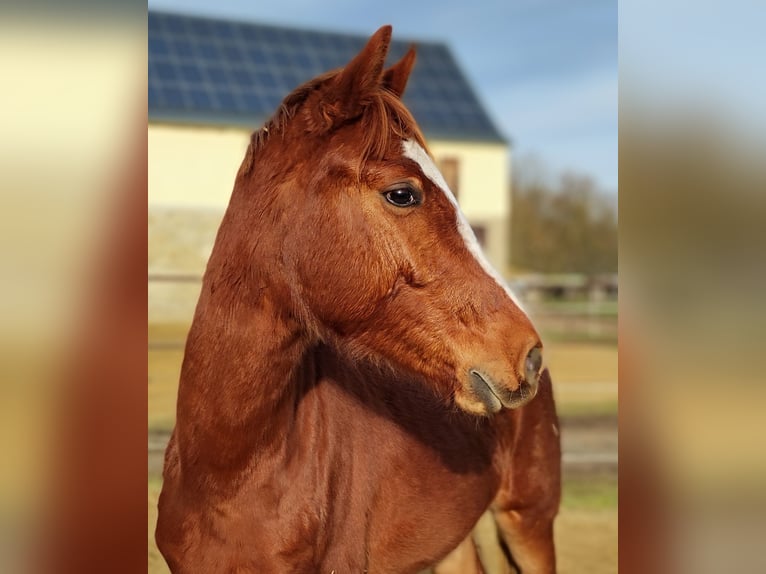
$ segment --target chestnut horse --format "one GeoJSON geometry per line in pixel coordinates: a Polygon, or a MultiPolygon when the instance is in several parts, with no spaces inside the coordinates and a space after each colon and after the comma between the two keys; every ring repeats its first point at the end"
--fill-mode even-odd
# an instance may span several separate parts
{"type": "Polygon", "coordinates": [[[289,94],[274,117],[252,137],[210,257],[186,346],[178,396],[176,426],[167,448],[156,535],[157,545],[174,573],[234,572],[415,573],[451,556],[439,569],[480,567],[469,533],[486,508],[491,508],[504,541],[521,572],[554,572],[553,521],[559,503],[560,449],[550,380],[541,367],[541,342],[531,322],[483,256],[471,230],[429,154],[421,132],[400,99],[416,56],[412,49],[390,69],[383,69],[392,31],[388,25],[375,33],[361,52],[343,69],[320,76],[289,94]]]}

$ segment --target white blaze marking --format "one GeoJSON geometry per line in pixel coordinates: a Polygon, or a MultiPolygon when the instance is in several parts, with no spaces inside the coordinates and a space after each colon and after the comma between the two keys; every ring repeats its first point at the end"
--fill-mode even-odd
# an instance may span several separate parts
{"type": "Polygon", "coordinates": [[[506,293],[519,309],[525,312],[520,302],[496,270],[486,258],[477,240],[473,231],[461,210],[454,195],[447,184],[439,170],[425,150],[416,142],[411,140],[407,140],[403,142],[404,155],[418,164],[424,175],[430,179],[445,195],[454,207],[456,213],[458,230],[464,241],[466,247],[483,269],[506,293]]]}

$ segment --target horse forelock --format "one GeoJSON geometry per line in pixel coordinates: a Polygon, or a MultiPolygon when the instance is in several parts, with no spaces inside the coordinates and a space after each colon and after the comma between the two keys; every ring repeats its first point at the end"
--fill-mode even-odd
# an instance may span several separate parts
{"type": "Polygon", "coordinates": [[[360,146],[363,162],[370,160],[382,160],[393,144],[399,149],[402,141],[415,140],[425,149],[427,149],[424,137],[411,113],[397,96],[386,89],[381,89],[378,95],[368,108],[363,118],[363,140],[360,146]]]}
{"type": "Polygon", "coordinates": [[[365,97],[361,113],[357,116],[333,125],[324,107],[329,107],[328,103],[322,101],[321,91],[339,72],[328,72],[302,85],[288,95],[271,118],[259,129],[253,133],[241,170],[241,175],[247,175],[252,169],[256,156],[272,138],[284,134],[292,121],[302,121],[306,137],[325,137],[335,130],[357,122],[360,126],[360,141],[354,141],[354,149],[359,151],[359,166],[365,165],[368,160],[382,160],[390,149],[397,149],[403,140],[413,140],[427,150],[424,136],[411,113],[397,95],[382,85],[365,97]],[[314,120],[315,117],[325,118],[325,122],[314,120]],[[319,95],[314,101],[310,101],[313,94],[319,95]],[[309,105],[320,109],[307,109],[309,105]]]}

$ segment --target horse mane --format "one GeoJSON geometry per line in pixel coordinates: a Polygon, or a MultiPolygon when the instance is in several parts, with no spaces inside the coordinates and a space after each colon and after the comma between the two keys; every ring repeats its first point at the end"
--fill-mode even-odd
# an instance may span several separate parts
{"type": "MultiPolygon", "coordinates": [[[[343,125],[358,121],[362,122],[363,139],[359,144],[363,166],[368,160],[381,160],[389,148],[392,138],[415,139],[424,149],[428,150],[424,137],[415,120],[398,95],[382,84],[375,90],[366,96],[362,114],[338,124],[333,123],[332,119],[323,108],[322,113],[325,125],[320,125],[307,115],[308,131],[325,134],[343,125]]],[[[324,74],[300,86],[286,96],[273,116],[259,129],[252,133],[244,162],[240,171],[242,175],[248,175],[254,166],[255,157],[271,138],[278,134],[284,135],[288,122],[294,117],[312,95],[336,77],[339,71],[332,71],[324,74]]]]}

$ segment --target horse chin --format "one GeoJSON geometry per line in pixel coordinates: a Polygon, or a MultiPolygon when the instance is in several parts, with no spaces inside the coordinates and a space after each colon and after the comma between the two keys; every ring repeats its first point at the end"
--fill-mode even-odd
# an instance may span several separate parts
{"type": "Polygon", "coordinates": [[[472,414],[489,417],[499,412],[504,408],[511,409],[519,408],[527,403],[536,395],[538,387],[537,380],[530,383],[524,380],[514,389],[506,388],[486,373],[476,369],[470,369],[465,386],[462,391],[457,393],[455,398],[457,405],[465,411],[472,414]]]}

